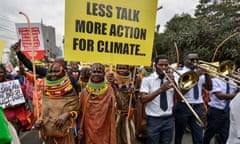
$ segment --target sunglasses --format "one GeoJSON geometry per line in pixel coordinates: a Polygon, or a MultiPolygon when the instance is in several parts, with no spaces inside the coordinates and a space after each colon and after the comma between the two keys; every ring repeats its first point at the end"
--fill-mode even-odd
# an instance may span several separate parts
{"type": "Polygon", "coordinates": [[[103,73],[105,71],[101,70],[93,70],[92,73],[103,73]]]}
{"type": "Polygon", "coordinates": [[[199,59],[197,58],[190,58],[190,61],[193,61],[191,62],[195,61],[199,61],[199,59]]]}

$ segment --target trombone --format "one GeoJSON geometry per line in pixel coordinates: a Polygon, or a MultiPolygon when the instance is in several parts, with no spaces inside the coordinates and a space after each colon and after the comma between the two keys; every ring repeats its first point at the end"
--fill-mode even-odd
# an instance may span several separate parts
{"type": "Polygon", "coordinates": [[[235,78],[231,77],[232,76],[228,76],[226,75],[231,73],[234,67],[234,65],[232,61],[225,61],[219,66],[214,65],[210,63],[203,61],[199,61],[200,63],[208,65],[218,70],[215,70],[217,71],[211,70],[199,64],[198,66],[199,68],[207,71],[210,75],[215,77],[216,76],[221,80],[232,85],[233,86],[240,88],[237,84],[240,84],[240,81],[235,78]],[[234,83],[228,82],[230,81],[225,80],[225,78],[226,78],[236,83],[234,83]]]}
{"type": "MultiPolygon", "coordinates": [[[[171,69],[179,75],[180,77],[178,82],[181,89],[185,90],[193,88],[197,83],[199,78],[197,74],[194,72],[187,72],[183,74],[181,74],[176,70],[170,66],[168,67],[171,69]]],[[[164,70],[163,72],[164,74],[169,81],[172,85],[173,87],[182,99],[186,104],[187,106],[193,114],[197,120],[198,123],[199,121],[200,126],[202,126],[203,128],[204,125],[202,121],[198,115],[191,106],[185,98],[179,89],[176,85],[175,83],[168,75],[164,70]]]]}
{"type": "Polygon", "coordinates": [[[189,71],[182,74],[180,73],[174,68],[170,66],[168,66],[168,68],[175,72],[179,77],[180,75],[180,77],[178,81],[179,86],[182,90],[186,91],[184,90],[188,90],[192,88],[198,83],[199,79],[199,78],[198,74],[193,71],[189,71]]]}
{"type": "Polygon", "coordinates": [[[234,66],[234,69],[232,73],[231,74],[232,77],[238,80],[240,80],[240,68],[237,68],[237,70],[234,66]]]}

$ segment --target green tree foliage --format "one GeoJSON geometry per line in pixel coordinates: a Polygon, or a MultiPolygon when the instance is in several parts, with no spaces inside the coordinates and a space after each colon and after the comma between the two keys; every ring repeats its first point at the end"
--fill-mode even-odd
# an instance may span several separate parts
{"type": "Polygon", "coordinates": [[[236,37],[228,38],[230,37],[234,34],[240,30],[239,23],[240,18],[239,11],[239,5],[234,4],[229,2],[225,2],[217,3],[217,1],[200,1],[200,5],[198,6],[195,14],[196,18],[197,19],[203,21],[205,26],[208,27],[208,35],[214,39],[209,43],[208,44],[214,49],[210,49],[210,50],[213,55],[216,49],[221,44],[222,44],[219,48],[216,54],[215,60],[217,61],[224,60],[229,59],[227,60],[232,60],[238,64],[239,66],[239,62],[236,57],[240,56],[239,50],[240,44],[240,39],[239,35],[234,36],[236,37]],[[223,45],[222,43],[225,39],[229,39],[223,43],[223,45]]]}
{"type": "MultiPolygon", "coordinates": [[[[195,13],[195,17],[193,17],[188,14],[175,15],[166,25],[165,33],[159,34],[160,38],[155,42],[158,53],[163,53],[167,54],[172,62],[176,62],[176,54],[174,44],[175,41],[178,47],[180,56],[180,60],[182,60],[184,52],[188,51],[193,50],[198,52],[201,59],[205,61],[211,61],[213,57],[215,51],[218,46],[226,39],[230,36],[237,32],[240,32],[240,11],[239,4],[228,3],[224,2],[219,2],[215,0],[200,0],[200,3],[197,7],[195,13]]],[[[218,50],[215,57],[214,61],[227,60],[231,60],[235,62],[239,68],[240,64],[240,34],[230,38],[221,45],[218,50]]]]}
{"type": "MultiPolygon", "coordinates": [[[[201,40],[199,36],[200,30],[201,32],[203,28],[200,22],[193,18],[188,14],[184,14],[180,15],[175,15],[166,25],[166,29],[164,33],[161,37],[161,46],[163,46],[159,49],[160,53],[161,53],[165,52],[170,58],[171,62],[176,62],[176,49],[174,43],[178,44],[177,45],[180,57],[180,61],[182,60],[183,56],[186,51],[195,51],[199,49],[197,48],[201,48],[201,40]]],[[[204,32],[200,34],[204,35],[204,32]]]]}

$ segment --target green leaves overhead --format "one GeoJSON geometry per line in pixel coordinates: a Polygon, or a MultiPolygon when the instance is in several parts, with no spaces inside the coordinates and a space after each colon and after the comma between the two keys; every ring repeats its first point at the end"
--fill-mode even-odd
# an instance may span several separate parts
{"type": "MultiPolygon", "coordinates": [[[[211,61],[214,53],[219,44],[233,34],[240,31],[240,9],[239,4],[234,3],[230,3],[207,0],[200,0],[200,3],[197,7],[195,13],[195,17],[184,13],[180,15],[176,15],[166,24],[166,28],[164,33],[158,34],[159,38],[155,39],[155,43],[158,53],[159,54],[163,53],[168,55],[172,63],[176,62],[176,54],[174,44],[175,41],[179,49],[180,61],[182,61],[184,52],[191,50],[196,50],[199,54],[200,58],[205,61],[211,61]]],[[[214,61],[225,60],[231,60],[235,62],[239,68],[240,64],[240,34],[230,38],[224,42],[218,50],[214,61]]]]}

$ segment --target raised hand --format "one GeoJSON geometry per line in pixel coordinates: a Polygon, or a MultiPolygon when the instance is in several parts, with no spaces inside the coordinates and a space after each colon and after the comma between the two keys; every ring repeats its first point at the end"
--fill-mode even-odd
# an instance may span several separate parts
{"type": "Polygon", "coordinates": [[[11,46],[11,49],[15,51],[15,52],[19,52],[21,47],[21,38],[20,40],[11,46]]]}

